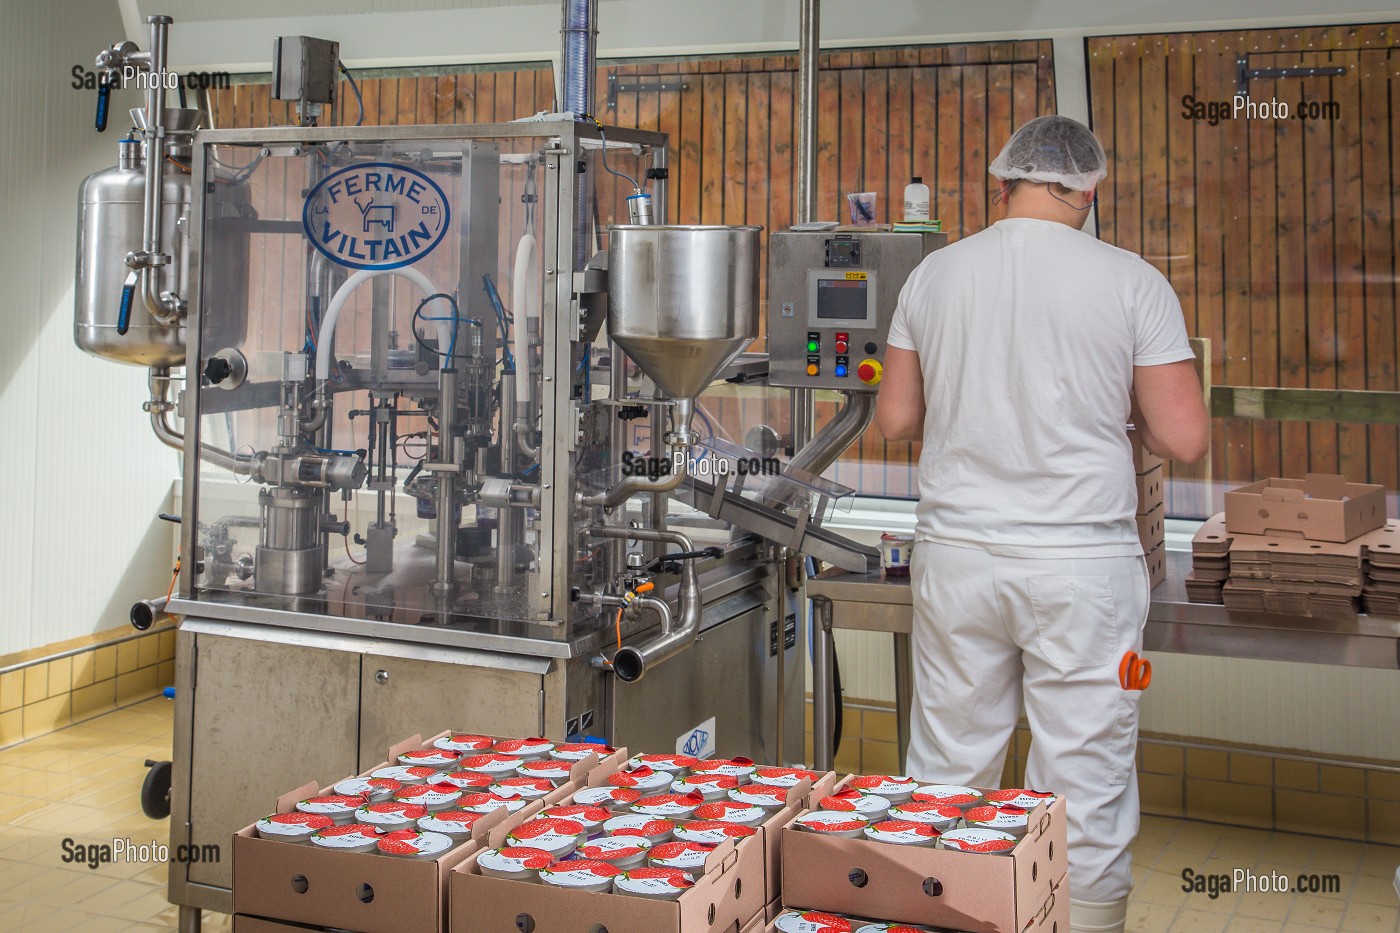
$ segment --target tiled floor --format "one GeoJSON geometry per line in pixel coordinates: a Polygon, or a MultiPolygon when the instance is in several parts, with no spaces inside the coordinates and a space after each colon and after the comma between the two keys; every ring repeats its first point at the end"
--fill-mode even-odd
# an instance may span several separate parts
{"type": "MultiPolygon", "coordinates": [[[[146,758],[170,757],[172,706],[160,698],[105,715],[0,752],[0,931],[53,931],[173,930],[176,910],[165,902],[166,865],[115,862],[92,869],[83,864],[62,862],[64,837],[86,844],[127,838],[138,844],[168,841],[167,821],[153,822],[140,813],[139,794],[146,758]]],[[[1134,846],[1136,887],[1127,928],[1138,933],[1261,933],[1265,931],[1400,931],[1400,902],[1393,885],[1400,849],[1148,816],[1134,846]],[[1224,893],[1217,897],[1182,891],[1182,872],[1188,867],[1198,874],[1228,874],[1236,868],[1296,877],[1300,872],[1340,876],[1337,894],[1224,893]]],[[[228,931],[228,916],[205,914],[204,931],[228,931]]]]}

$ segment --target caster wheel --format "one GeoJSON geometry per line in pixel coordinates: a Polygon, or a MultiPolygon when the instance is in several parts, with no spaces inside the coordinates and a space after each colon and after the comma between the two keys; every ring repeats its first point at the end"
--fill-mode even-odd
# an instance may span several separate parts
{"type": "Polygon", "coordinates": [[[149,818],[156,820],[167,818],[170,813],[170,791],[172,780],[172,763],[168,761],[147,761],[148,772],[143,782],[141,792],[141,806],[144,814],[149,818]]]}

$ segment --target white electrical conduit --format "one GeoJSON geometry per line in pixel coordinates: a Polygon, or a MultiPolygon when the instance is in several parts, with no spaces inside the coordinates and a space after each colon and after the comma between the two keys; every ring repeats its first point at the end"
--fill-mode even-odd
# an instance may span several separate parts
{"type": "MultiPolygon", "coordinates": [[[[318,348],[315,373],[318,383],[325,383],[329,377],[332,354],[330,350],[340,312],[354,290],[365,281],[381,275],[396,275],[406,278],[418,287],[425,296],[436,294],[438,290],[426,276],[410,267],[396,269],[360,270],[351,275],[334,294],[323,318],[317,344],[318,348]]],[[[440,352],[444,352],[451,343],[452,323],[448,320],[433,321],[437,329],[440,352]]]]}
{"type": "Polygon", "coordinates": [[[540,299],[539,289],[533,273],[537,245],[533,235],[525,232],[517,243],[512,280],[512,310],[513,318],[512,353],[516,363],[516,402],[529,403],[530,389],[528,366],[528,318],[538,316],[540,299]]]}

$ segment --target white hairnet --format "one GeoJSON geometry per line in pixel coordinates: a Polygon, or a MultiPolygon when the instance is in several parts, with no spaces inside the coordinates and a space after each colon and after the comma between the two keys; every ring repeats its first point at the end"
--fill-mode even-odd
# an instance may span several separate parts
{"type": "Polygon", "coordinates": [[[1005,181],[1019,179],[1042,183],[1058,183],[1072,190],[1085,191],[1092,188],[1107,175],[1105,151],[1091,130],[1077,121],[1060,115],[1049,115],[1033,119],[1016,130],[989,168],[990,174],[1005,181]]]}

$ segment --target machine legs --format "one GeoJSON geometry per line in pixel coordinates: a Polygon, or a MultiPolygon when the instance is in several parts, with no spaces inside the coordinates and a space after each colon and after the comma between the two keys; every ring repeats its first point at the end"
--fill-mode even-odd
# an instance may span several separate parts
{"type": "Polygon", "coordinates": [[[912,694],[911,635],[904,633],[894,633],[895,692],[898,758],[900,773],[907,774],[907,755],[910,738],[910,718],[912,694]]]}
{"type": "Polygon", "coordinates": [[[832,601],[825,597],[813,597],[811,601],[815,609],[816,621],[813,634],[814,644],[813,673],[813,743],[814,767],[819,771],[830,771],[832,767],[834,702],[832,684],[833,676],[832,601]]]}
{"type": "Polygon", "coordinates": [[[202,913],[200,908],[181,905],[178,909],[178,933],[200,933],[202,922],[202,913]]]}

